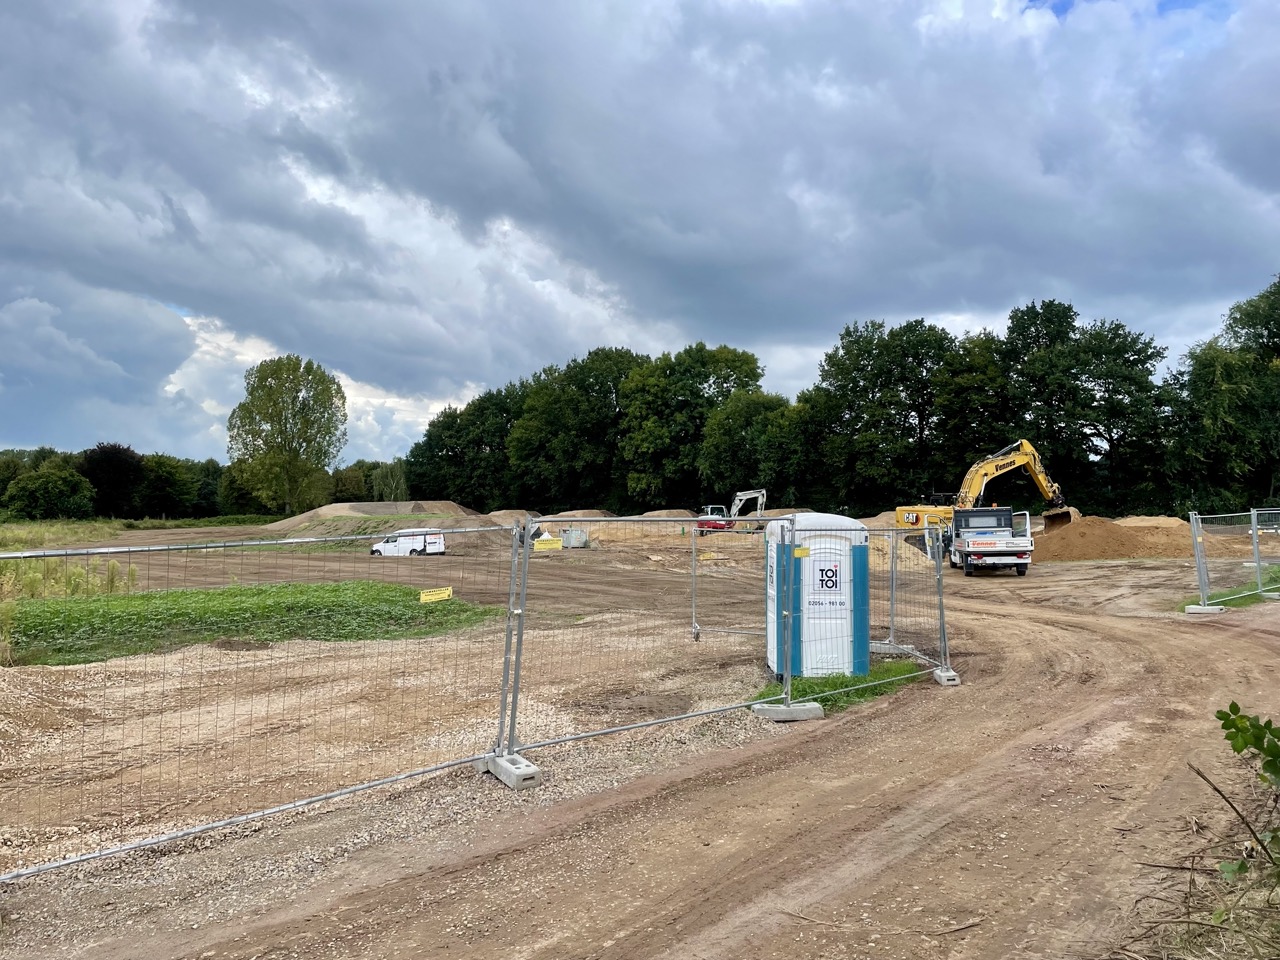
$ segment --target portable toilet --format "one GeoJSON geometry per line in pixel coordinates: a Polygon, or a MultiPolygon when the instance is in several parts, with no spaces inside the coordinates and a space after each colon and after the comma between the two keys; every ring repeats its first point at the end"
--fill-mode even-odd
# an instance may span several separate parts
{"type": "Polygon", "coordinates": [[[771,521],[766,528],[766,630],[768,667],[778,676],[784,673],[784,629],[791,629],[791,676],[822,676],[834,674],[867,675],[870,670],[869,540],[866,526],[854,519],[832,514],[800,513],[771,521]]]}

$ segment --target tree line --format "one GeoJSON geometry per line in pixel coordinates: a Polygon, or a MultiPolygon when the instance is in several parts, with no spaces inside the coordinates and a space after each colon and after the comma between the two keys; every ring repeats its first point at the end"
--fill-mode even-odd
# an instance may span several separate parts
{"type": "MultiPolygon", "coordinates": [[[[969,465],[1020,438],[1030,439],[1073,506],[1097,515],[1231,511],[1280,503],[1280,285],[1280,277],[1264,292],[1231,308],[1219,333],[1189,350],[1165,377],[1159,374],[1167,353],[1151,337],[1112,320],[1083,321],[1072,304],[1048,300],[1012,309],[1003,335],[985,329],[959,337],[921,318],[891,328],[878,320],[847,325],[820,364],[818,382],[792,399],[762,390],[761,363],[747,351],[701,343],[653,358],[621,348],[601,348],[441,411],[403,461],[411,497],[460,501],[483,511],[515,505],[544,512],[591,506],[622,513],[726,501],[736,490],[765,487],[771,502],[865,517],[937,492],[954,492],[969,465]]],[[[1034,508],[1043,505],[1029,478],[1001,478],[990,498],[1034,508]]]]}
{"type": "MultiPolygon", "coordinates": [[[[1230,308],[1219,333],[1192,347],[1166,376],[1159,374],[1167,353],[1151,337],[1112,320],[1083,321],[1070,303],[1047,300],[1012,309],[1003,335],[986,329],[959,337],[920,318],[892,328],[877,320],[848,324],[820,363],[818,382],[792,399],[762,389],[763,367],[750,351],[701,343],[655,357],[606,346],[442,410],[403,458],[335,466],[346,437],[345,397],[336,377],[295,355],[273,358],[245,372],[245,397],[228,418],[229,465],[137,452],[110,442],[73,454],[54,450],[0,451],[0,502],[14,517],[190,517],[297,512],[332,501],[449,499],[485,512],[516,506],[544,513],[589,506],[621,513],[726,501],[734,491],[765,486],[771,503],[865,516],[939,492],[954,492],[969,464],[1021,438],[1030,439],[1073,506],[1097,515],[1231,511],[1280,504],[1280,285],[1279,277],[1265,291],[1230,308]]],[[[1036,509],[1039,498],[1029,479],[1002,477],[990,498],[1036,509]]]]}

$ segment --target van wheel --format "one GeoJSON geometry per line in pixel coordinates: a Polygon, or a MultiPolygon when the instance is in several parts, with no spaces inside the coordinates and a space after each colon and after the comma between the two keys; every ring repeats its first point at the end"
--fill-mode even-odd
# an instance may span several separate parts
{"type": "Polygon", "coordinates": [[[1016,565],[1016,573],[1018,577],[1026,576],[1028,571],[1028,565],[1024,564],[1016,565]]]}
{"type": "Polygon", "coordinates": [[[948,561],[951,569],[958,569],[960,565],[955,559],[954,554],[948,554],[948,561]]]}
{"type": "Polygon", "coordinates": [[[383,553],[379,550],[372,550],[370,555],[377,557],[381,557],[383,553]]]}
{"type": "Polygon", "coordinates": [[[964,567],[964,574],[966,577],[970,577],[974,576],[974,567],[970,561],[966,560],[964,567]]]}
{"type": "Polygon", "coordinates": [[[411,549],[408,554],[415,557],[419,555],[419,551],[415,549],[411,549]]]}

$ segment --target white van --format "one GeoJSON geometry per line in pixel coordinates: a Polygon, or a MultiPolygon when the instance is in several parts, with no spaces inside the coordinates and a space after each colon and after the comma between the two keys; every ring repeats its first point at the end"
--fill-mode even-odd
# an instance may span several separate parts
{"type": "Polygon", "coordinates": [[[370,551],[371,556],[413,556],[437,554],[443,555],[446,551],[444,532],[434,528],[412,528],[395,531],[373,545],[370,551]]]}

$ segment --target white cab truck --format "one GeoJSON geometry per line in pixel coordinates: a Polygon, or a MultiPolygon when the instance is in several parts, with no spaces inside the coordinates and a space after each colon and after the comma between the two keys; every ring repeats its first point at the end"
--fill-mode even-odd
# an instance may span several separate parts
{"type": "Polygon", "coordinates": [[[391,557],[408,556],[419,556],[437,554],[443,555],[446,551],[445,537],[443,531],[433,528],[409,528],[395,531],[373,545],[370,551],[370,555],[391,557]]]}
{"type": "Polygon", "coordinates": [[[1013,569],[1018,576],[1026,576],[1035,542],[1030,533],[1030,518],[1027,512],[1014,513],[1010,507],[993,507],[955,508],[951,523],[944,531],[944,541],[951,568],[963,568],[966,576],[973,576],[975,571],[985,569],[1013,569]]]}

